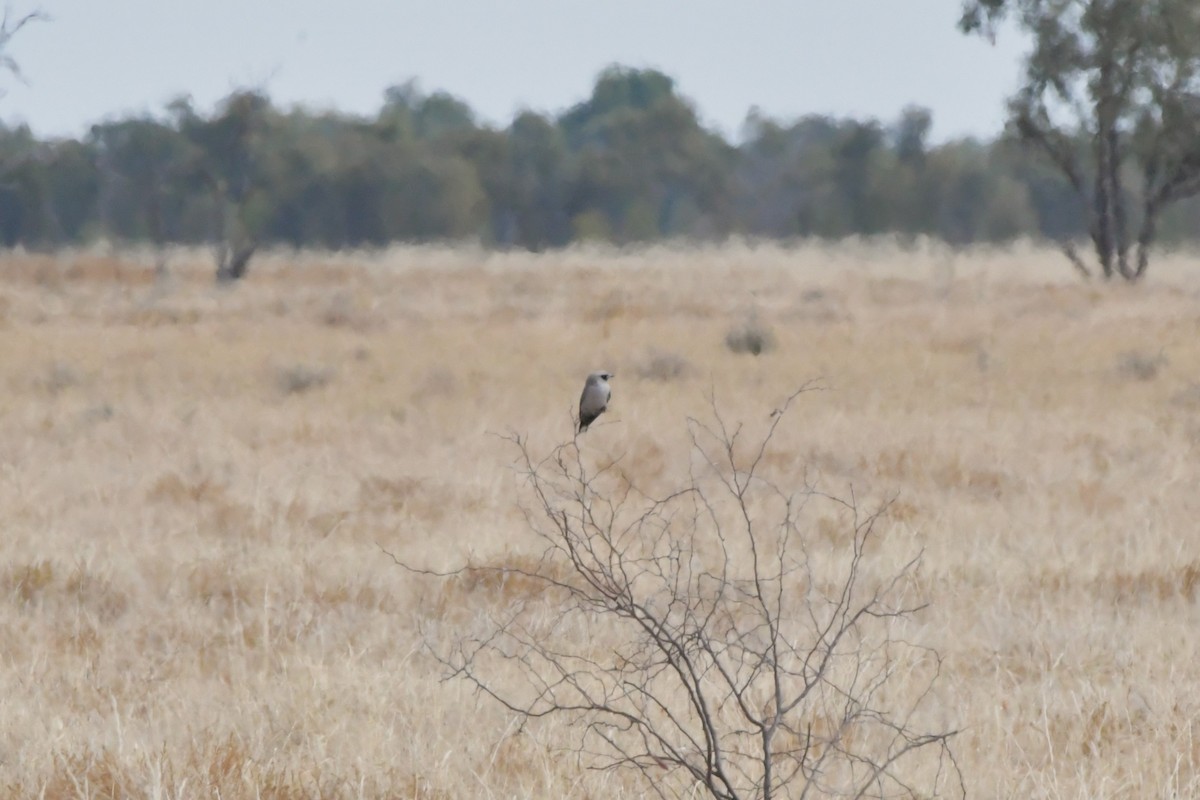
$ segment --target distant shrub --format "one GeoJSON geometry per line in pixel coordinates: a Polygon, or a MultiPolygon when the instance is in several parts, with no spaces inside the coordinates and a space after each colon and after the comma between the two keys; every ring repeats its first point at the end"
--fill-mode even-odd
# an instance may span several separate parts
{"type": "Polygon", "coordinates": [[[331,327],[343,327],[352,325],[356,320],[355,305],[352,297],[347,292],[338,292],[331,296],[320,315],[321,323],[331,327]]]}
{"type": "Polygon", "coordinates": [[[653,350],[636,369],[638,376],[645,379],[661,381],[669,381],[681,379],[691,371],[691,364],[683,357],[674,353],[669,353],[653,350]]]}
{"type": "Polygon", "coordinates": [[[1168,361],[1161,351],[1153,356],[1140,351],[1127,351],[1118,356],[1116,368],[1118,374],[1124,378],[1142,381],[1150,381],[1157,377],[1159,371],[1168,361]]]}
{"type": "Polygon", "coordinates": [[[288,395],[304,393],[312,389],[319,388],[330,382],[334,375],[334,371],[329,368],[297,364],[278,368],[276,375],[276,384],[281,392],[288,395]]]}
{"type": "Polygon", "coordinates": [[[1171,398],[1171,402],[1177,405],[1192,408],[1200,408],[1200,383],[1191,382],[1184,388],[1175,393],[1171,398]]]}
{"type": "Polygon", "coordinates": [[[756,356],[774,349],[776,345],[775,335],[769,326],[756,317],[751,317],[738,326],[730,330],[725,336],[725,346],[734,353],[748,353],[756,356]]]}
{"type": "Polygon", "coordinates": [[[47,368],[39,382],[41,387],[50,395],[57,395],[70,388],[80,385],[83,379],[79,372],[69,365],[59,362],[53,362],[47,368]]]}

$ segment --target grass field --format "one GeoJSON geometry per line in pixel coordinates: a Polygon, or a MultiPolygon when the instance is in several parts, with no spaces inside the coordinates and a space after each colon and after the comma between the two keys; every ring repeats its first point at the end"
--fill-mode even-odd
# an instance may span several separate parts
{"type": "Polygon", "coordinates": [[[1162,256],[1140,287],[1079,284],[1060,255],[1032,248],[952,255],[934,247],[844,246],[489,255],[475,250],[400,249],[381,254],[265,255],[242,286],[215,289],[204,253],[174,253],[170,280],[156,283],[150,257],[93,253],[3,256],[0,272],[0,794],[15,797],[467,797],[606,798],[642,795],[630,775],[586,771],[559,751],[557,722],[525,728],[460,682],[446,681],[420,642],[507,600],[503,586],[440,586],[404,573],[382,551],[434,569],[517,558],[537,546],[520,515],[512,449],[491,433],[518,430],[539,450],[570,437],[570,414],[587,371],[613,369],[614,403],[583,440],[650,483],[685,478],[688,466],[685,417],[703,414],[711,391],[727,417],[760,428],[772,408],[806,380],[821,378],[828,390],[804,396],[775,439],[785,468],[811,468],[828,488],[896,498],[883,541],[898,554],[925,548],[921,579],[931,605],[908,633],[946,659],[934,701],[940,724],[961,730],[953,744],[970,795],[979,798],[1200,797],[1200,263],[1185,254],[1162,256]],[[772,331],[776,348],[757,357],[728,350],[725,334],[751,319],[772,331]]]}

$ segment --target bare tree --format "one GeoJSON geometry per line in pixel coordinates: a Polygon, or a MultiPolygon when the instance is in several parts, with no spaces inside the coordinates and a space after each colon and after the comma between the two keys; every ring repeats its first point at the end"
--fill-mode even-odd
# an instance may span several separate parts
{"type": "Polygon", "coordinates": [[[536,589],[447,641],[428,628],[425,639],[450,678],[466,680],[526,723],[543,717],[565,717],[578,738],[567,746],[590,768],[631,770],[658,797],[705,795],[730,800],[749,798],[960,796],[966,793],[949,744],[954,730],[926,731],[942,659],[936,651],[904,640],[904,629],[924,606],[913,585],[921,554],[898,565],[880,565],[872,553],[887,504],[866,513],[852,492],[846,500],[822,492],[805,477],[790,476],[793,487],[772,478],[771,440],[804,386],[771,415],[762,435],[751,442],[711,404],[711,420],[688,419],[693,464],[686,485],[657,497],[636,488],[618,460],[594,468],[578,440],[557,446],[544,458],[535,457],[526,438],[509,435],[527,492],[522,507],[543,548],[537,557],[495,566],[474,565],[449,573],[418,572],[448,580],[511,582],[536,589]]]}

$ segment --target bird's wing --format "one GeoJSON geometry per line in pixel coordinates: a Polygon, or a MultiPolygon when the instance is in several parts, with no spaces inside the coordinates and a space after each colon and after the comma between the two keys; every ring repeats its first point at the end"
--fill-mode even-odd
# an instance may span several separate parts
{"type": "Polygon", "coordinates": [[[598,414],[603,410],[607,403],[607,394],[598,386],[590,385],[585,388],[581,398],[580,404],[581,414],[598,414]]]}

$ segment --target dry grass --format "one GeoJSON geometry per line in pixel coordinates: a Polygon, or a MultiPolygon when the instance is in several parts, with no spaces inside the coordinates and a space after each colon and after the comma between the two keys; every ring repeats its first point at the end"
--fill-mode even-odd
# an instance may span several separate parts
{"type": "MultiPolygon", "coordinates": [[[[264,256],[243,286],[217,290],[202,254],[174,253],[170,282],[155,284],[152,259],[136,254],[7,255],[0,266],[0,795],[49,797],[638,797],[626,776],[586,772],[559,751],[568,734],[551,724],[525,728],[440,673],[420,648],[418,627],[434,638],[532,590],[522,583],[467,578],[438,587],[395,568],[380,548],[432,568],[535,557],[515,501],[512,455],[492,432],[528,432],[535,451],[567,436],[581,377],[597,366],[615,370],[613,406],[584,438],[599,459],[619,455],[633,480],[663,484],[687,475],[685,416],[702,414],[710,388],[729,417],[753,422],[806,379],[822,376],[831,391],[808,397],[780,437],[773,468],[879,496],[899,492],[884,542],[898,554],[925,547],[924,586],[934,604],[905,635],[938,648],[948,662],[937,699],[973,797],[1200,797],[1200,555],[1197,445],[1200,441],[1200,272],[1187,256],[1163,257],[1142,288],[1079,285],[1058,255],[1029,248],[961,255],[948,273],[945,253],[855,243],[832,248],[662,249],[627,255],[585,250],[538,256],[421,248],[368,254],[264,256]],[[770,327],[777,347],[752,359],[726,349],[725,334],[751,317],[770,327]]],[[[836,545],[839,528],[831,519],[812,532],[836,545]]]]}

